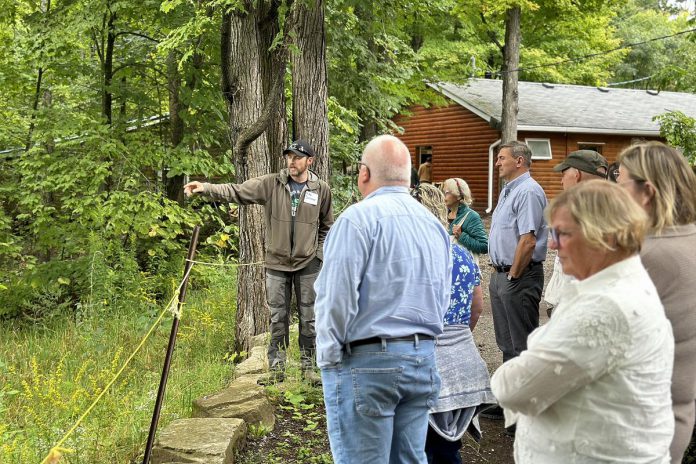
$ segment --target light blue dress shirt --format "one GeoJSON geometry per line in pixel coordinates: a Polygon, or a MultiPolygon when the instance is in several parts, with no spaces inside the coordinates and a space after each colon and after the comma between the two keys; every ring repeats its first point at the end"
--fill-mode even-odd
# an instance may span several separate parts
{"type": "Polygon", "coordinates": [[[324,247],[324,264],[315,284],[316,296],[315,307],[317,366],[326,367],[342,361],[343,347],[348,342],[375,337],[393,338],[412,335],[417,333],[436,336],[442,333],[444,314],[449,305],[451,278],[450,240],[446,231],[433,214],[411,197],[406,187],[382,187],[343,212],[329,231],[324,247]]]}
{"type": "Polygon", "coordinates": [[[527,172],[505,185],[500,194],[498,203],[493,213],[489,238],[489,255],[494,265],[512,265],[518,241],[521,235],[533,232],[536,238],[535,248],[531,260],[539,262],[546,258],[547,248],[548,229],[543,213],[547,203],[546,196],[541,186],[527,172]]]}

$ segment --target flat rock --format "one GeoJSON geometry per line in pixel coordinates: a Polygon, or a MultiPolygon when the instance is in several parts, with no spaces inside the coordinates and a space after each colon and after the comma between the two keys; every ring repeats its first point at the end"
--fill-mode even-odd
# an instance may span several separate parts
{"type": "Polygon", "coordinates": [[[274,409],[264,392],[263,388],[248,382],[239,382],[235,381],[226,389],[218,393],[200,398],[193,402],[193,417],[222,418],[240,418],[250,425],[262,425],[272,430],[275,423],[274,409]]]}
{"type": "Polygon", "coordinates": [[[235,373],[238,376],[261,373],[266,371],[268,366],[267,355],[265,346],[258,346],[251,349],[249,356],[246,360],[236,366],[235,373]]]}
{"type": "Polygon", "coordinates": [[[238,377],[232,382],[230,386],[236,384],[245,384],[254,386],[258,386],[258,379],[267,378],[268,374],[264,372],[263,373],[247,374],[238,377]]]}
{"type": "Polygon", "coordinates": [[[182,463],[209,464],[234,464],[234,448],[239,448],[244,443],[247,428],[244,420],[237,418],[195,418],[175,420],[159,433],[159,436],[153,448],[151,464],[182,463]]]}

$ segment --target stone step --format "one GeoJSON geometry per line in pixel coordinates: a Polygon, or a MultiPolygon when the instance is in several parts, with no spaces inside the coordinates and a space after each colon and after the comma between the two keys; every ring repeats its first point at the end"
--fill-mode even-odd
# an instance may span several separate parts
{"type": "Polygon", "coordinates": [[[159,433],[153,448],[151,460],[151,464],[234,464],[234,450],[243,446],[246,437],[247,427],[243,419],[235,418],[194,418],[175,420],[159,433]]]}
{"type": "Polygon", "coordinates": [[[239,381],[235,381],[227,388],[217,393],[194,400],[193,405],[193,416],[203,418],[241,418],[249,425],[262,425],[269,430],[273,428],[275,423],[274,408],[265,394],[264,389],[244,379],[239,381]]]}
{"type": "Polygon", "coordinates": [[[267,355],[267,348],[264,346],[256,346],[251,349],[248,358],[235,367],[235,375],[240,376],[248,374],[254,374],[266,372],[268,366],[267,355]]]}

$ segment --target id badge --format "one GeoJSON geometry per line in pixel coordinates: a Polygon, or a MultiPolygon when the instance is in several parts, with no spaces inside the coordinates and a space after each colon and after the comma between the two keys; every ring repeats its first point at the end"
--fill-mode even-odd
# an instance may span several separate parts
{"type": "Polygon", "coordinates": [[[304,199],[304,202],[309,204],[312,205],[317,205],[318,203],[318,194],[315,192],[308,191],[310,192],[306,192],[304,199]]]}

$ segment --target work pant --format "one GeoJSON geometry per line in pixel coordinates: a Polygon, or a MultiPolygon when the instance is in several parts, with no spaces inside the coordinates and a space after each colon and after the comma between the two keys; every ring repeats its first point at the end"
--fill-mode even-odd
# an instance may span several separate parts
{"type": "Polygon", "coordinates": [[[271,368],[280,368],[284,365],[286,358],[285,350],[289,343],[289,325],[292,295],[292,290],[294,286],[299,318],[299,343],[302,367],[303,369],[312,368],[315,349],[315,321],[314,308],[315,298],[314,283],[321,268],[321,260],[315,257],[305,268],[292,272],[279,271],[266,269],[266,281],[267,301],[270,309],[271,321],[270,329],[271,333],[271,338],[268,350],[268,361],[271,368]]]}
{"type": "Polygon", "coordinates": [[[496,342],[503,355],[503,363],[517,356],[527,348],[527,338],[530,333],[539,326],[539,307],[544,281],[543,265],[539,263],[527,268],[521,277],[512,281],[507,281],[507,272],[494,272],[491,276],[489,287],[493,317],[496,342]]]}

